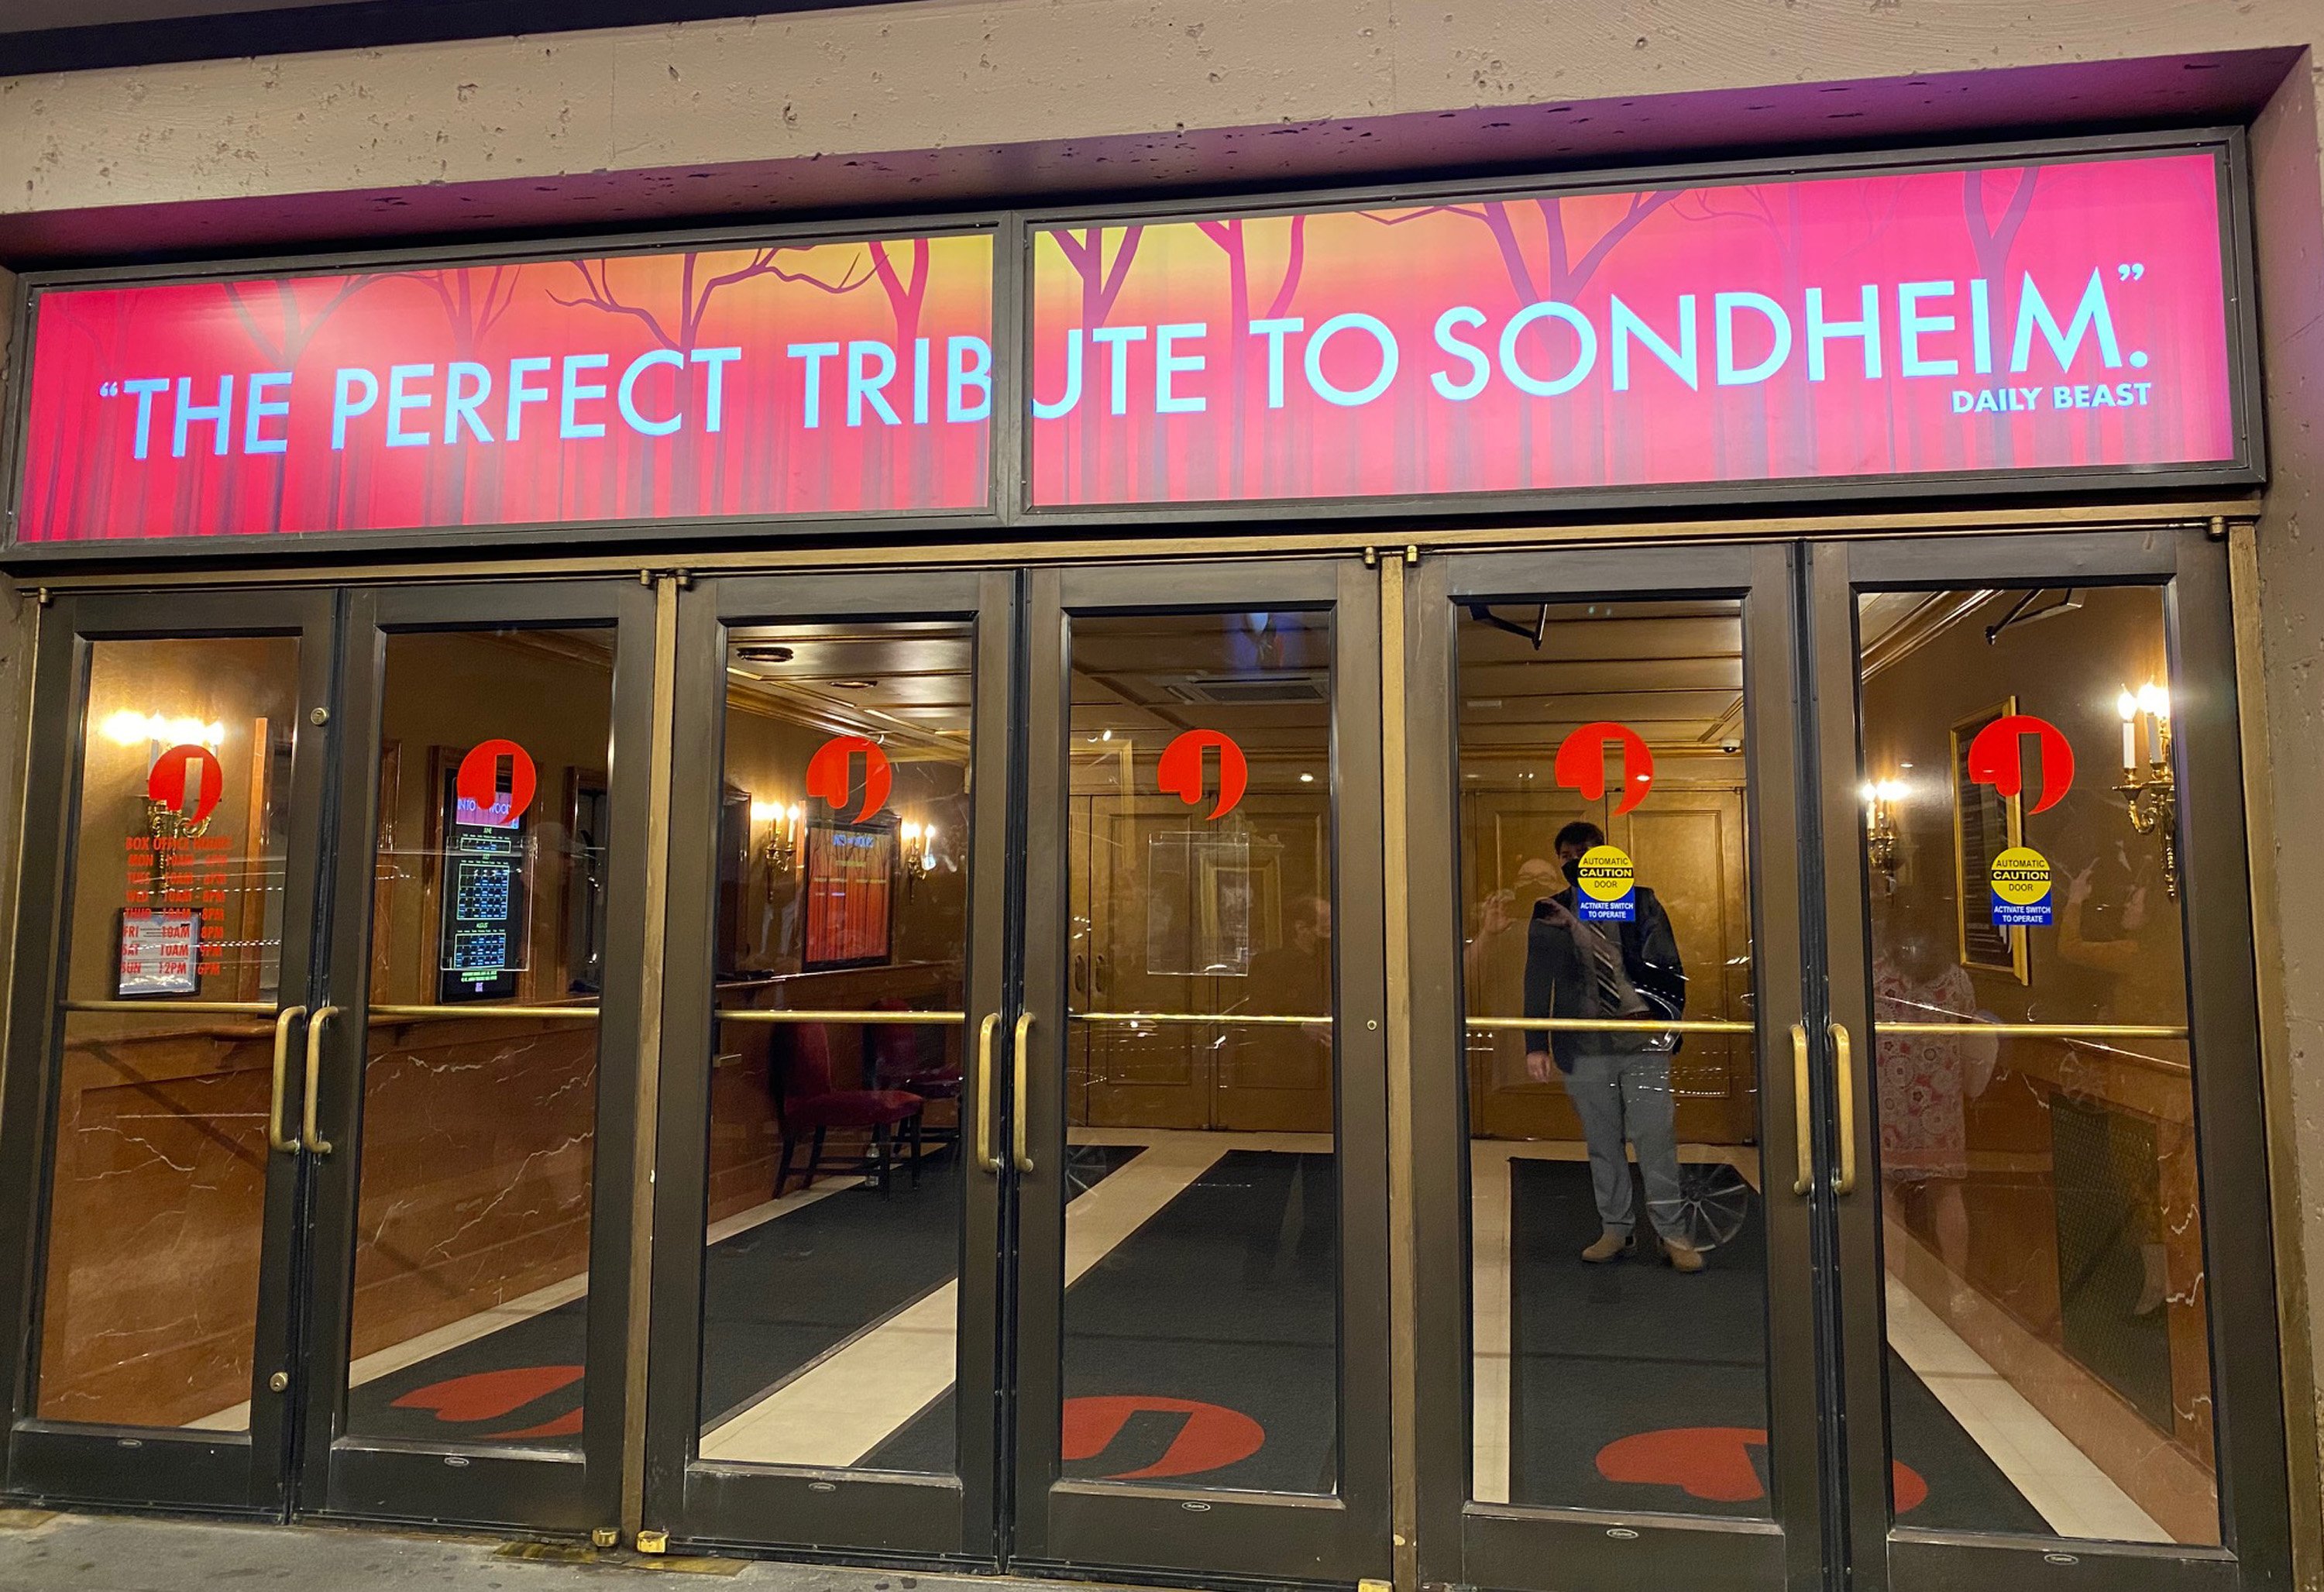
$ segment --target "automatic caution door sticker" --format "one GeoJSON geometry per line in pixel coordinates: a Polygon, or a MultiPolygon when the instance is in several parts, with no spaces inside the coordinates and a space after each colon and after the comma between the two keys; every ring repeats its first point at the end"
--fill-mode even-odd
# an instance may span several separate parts
{"type": "Polygon", "coordinates": [[[2052,870],[2044,855],[2028,847],[2018,846],[2006,849],[1995,858],[1990,873],[1994,924],[1999,927],[2047,926],[2052,924],[2052,870]]]}
{"type": "Polygon", "coordinates": [[[1636,919],[1635,866],[1628,853],[1608,843],[1590,848],[1578,861],[1577,914],[1582,920],[1599,922],[1628,922],[1636,919]]]}

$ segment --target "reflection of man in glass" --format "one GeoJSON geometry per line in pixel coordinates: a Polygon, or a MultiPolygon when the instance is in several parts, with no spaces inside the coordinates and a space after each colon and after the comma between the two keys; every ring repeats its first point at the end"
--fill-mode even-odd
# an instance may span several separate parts
{"type": "Polygon", "coordinates": [[[1318,896],[1297,897],[1289,906],[1284,943],[1253,953],[1247,968],[1253,1009],[1272,1014],[1328,1017],[1332,1009],[1331,943],[1332,911],[1329,900],[1318,896]]]}
{"type": "MultiPolygon", "coordinates": [[[[1983,1035],[1880,1034],[1877,1041],[1880,1167],[1891,1207],[1909,1190],[1924,1201],[1941,1258],[1960,1288],[1967,1281],[1969,1234],[1963,1183],[1968,1175],[1965,1101],[1982,1094],[1993,1073],[1997,1042],[1983,1035]]],[[[1875,1026],[1978,1021],[1974,985],[1944,934],[1946,925],[1884,897],[1874,905],[1874,968],[1875,1026]]]]}
{"type": "Polygon", "coordinates": [[[1267,1015],[1315,1017],[1314,1024],[1258,1026],[1239,1042],[1240,1060],[1246,1066],[1258,1060],[1277,1085],[1316,1083],[1329,1079],[1333,1040],[1332,905],[1318,895],[1296,897],[1289,906],[1284,943],[1257,952],[1248,962],[1248,1010],[1267,1015]]]}
{"type": "MultiPolygon", "coordinates": [[[[1704,1262],[1683,1231],[1667,1040],[1652,1033],[1527,1032],[1527,1071],[1545,1082],[1555,1065],[1583,1127],[1602,1234],[1581,1252],[1584,1262],[1606,1263],[1636,1247],[1634,1192],[1625,1142],[1635,1146],[1646,1188],[1647,1212],[1666,1258],[1680,1272],[1700,1272],[1704,1262]]],[[[1524,1016],[1632,1020],[1675,1014],[1683,1005],[1683,972],[1668,916],[1652,890],[1640,885],[1634,889],[1635,916],[1629,923],[1600,924],[1583,920],[1574,909],[1581,858],[1606,842],[1601,829],[1578,821],[1560,831],[1555,844],[1568,888],[1536,903],[1528,926],[1524,1016]],[[1641,980],[1663,993],[1663,1011],[1640,990],[1641,980]]]]}

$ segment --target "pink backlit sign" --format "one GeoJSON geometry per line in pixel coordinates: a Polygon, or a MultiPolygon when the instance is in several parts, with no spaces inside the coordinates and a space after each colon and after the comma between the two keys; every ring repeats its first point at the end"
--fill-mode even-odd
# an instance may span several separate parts
{"type": "Polygon", "coordinates": [[[2177,152],[1986,166],[1044,231],[1034,241],[1031,487],[1037,507],[1671,486],[1807,479],[2218,465],[2237,458],[2217,154],[2177,152]]]}

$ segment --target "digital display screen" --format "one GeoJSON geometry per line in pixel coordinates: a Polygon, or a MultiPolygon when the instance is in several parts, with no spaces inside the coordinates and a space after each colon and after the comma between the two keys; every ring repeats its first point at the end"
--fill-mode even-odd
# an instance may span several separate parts
{"type": "Polygon", "coordinates": [[[526,967],[529,938],[528,843],[523,809],[510,796],[505,764],[496,801],[487,805],[459,794],[456,769],[445,771],[438,999],[443,1003],[509,998],[518,994],[518,978],[526,967]]]}

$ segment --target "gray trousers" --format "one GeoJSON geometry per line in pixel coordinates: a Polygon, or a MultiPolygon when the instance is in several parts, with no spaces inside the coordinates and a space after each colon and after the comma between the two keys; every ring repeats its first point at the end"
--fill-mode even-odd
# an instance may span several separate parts
{"type": "Polygon", "coordinates": [[[1684,1238],[1668,1053],[1656,1052],[1624,1054],[1578,1054],[1563,1083],[1582,1121],[1591,1162],[1593,1195],[1604,1229],[1626,1234],[1635,1226],[1634,1194],[1625,1141],[1635,1147],[1643,1174],[1650,1219],[1656,1231],[1666,1237],[1684,1238]]]}

